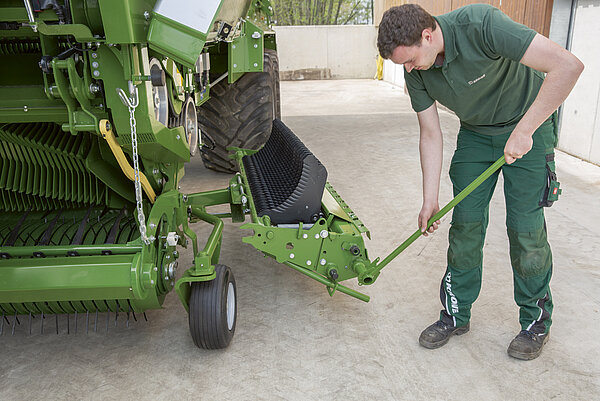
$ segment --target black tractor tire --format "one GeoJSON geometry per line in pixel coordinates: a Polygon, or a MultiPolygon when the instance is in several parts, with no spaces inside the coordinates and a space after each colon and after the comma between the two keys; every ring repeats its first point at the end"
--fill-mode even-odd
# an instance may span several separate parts
{"type": "Polygon", "coordinates": [[[198,122],[204,144],[201,155],[204,165],[208,168],[220,172],[233,173],[238,170],[237,164],[229,158],[227,147],[235,147],[249,149],[260,149],[266,142],[270,136],[273,118],[280,118],[279,83],[279,75],[277,53],[271,50],[267,50],[264,55],[264,65],[263,72],[246,73],[231,85],[224,79],[210,89],[210,99],[198,108],[198,122]]]}
{"type": "Polygon", "coordinates": [[[278,57],[276,51],[271,49],[265,49],[265,53],[271,60],[270,71],[274,85],[274,96],[275,100],[274,105],[274,115],[276,119],[281,119],[281,113],[280,90],[280,86],[279,63],[278,57]]]}
{"type": "Polygon", "coordinates": [[[234,276],[230,268],[224,265],[218,264],[215,267],[216,278],[210,281],[192,283],[189,304],[189,326],[192,339],[197,347],[205,349],[219,349],[226,348],[232,340],[235,330],[237,318],[237,290],[234,276]]]}

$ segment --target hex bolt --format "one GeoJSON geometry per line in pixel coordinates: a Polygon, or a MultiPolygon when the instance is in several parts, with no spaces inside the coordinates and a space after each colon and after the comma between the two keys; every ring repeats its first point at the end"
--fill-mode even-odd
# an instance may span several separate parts
{"type": "Polygon", "coordinates": [[[315,234],[315,239],[319,239],[320,237],[320,235],[319,234],[315,234]]]}
{"type": "Polygon", "coordinates": [[[233,67],[236,68],[237,68],[237,64],[234,64],[233,67]]]}
{"type": "Polygon", "coordinates": [[[145,11],[144,14],[143,13],[145,19],[148,20],[150,19],[150,13],[147,11],[145,11]]]}
{"type": "Polygon", "coordinates": [[[308,238],[308,234],[303,234],[303,238],[306,239],[308,238]]]}
{"type": "Polygon", "coordinates": [[[258,45],[256,44],[254,44],[254,48],[258,48],[258,45]]]}
{"type": "Polygon", "coordinates": [[[322,230],[320,233],[321,238],[327,238],[329,234],[330,233],[326,230],[322,230]]]}
{"type": "Polygon", "coordinates": [[[154,285],[155,284],[154,280],[150,280],[151,285],[154,285]]]}
{"type": "Polygon", "coordinates": [[[157,226],[153,223],[151,223],[150,226],[151,229],[153,229],[157,226]]]}
{"type": "Polygon", "coordinates": [[[293,259],[295,257],[294,253],[291,253],[289,256],[290,259],[293,259]]]}
{"type": "Polygon", "coordinates": [[[132,291],[134,290],[130,287],[129,290],[132,291]]]}
{"type": "Polygon", "coordinates": [[[157,175],[159,172],[160,171],[156,168],[153,169],[153,174],[157,175]]]}
{"type": "Polygon", "coordinates": [[[259,65],[256,63],[254,63],[254,67],[257,67],[259,65]]]}
{"type": "Polygon", "coordinates": [[[97,57],[97,53],[94,52],[90,55],[92,55],[92,58],[96,59],[97,57]]]}
{"type": "Polygon", "coordinates": [[[310,260],[307,260],[306,263],[306,265],[310,266],[312,264],[310,260]]]}
{"type": "Polygon", "coordinates": [[[158,271],[158,267],[154,267],[154,271],[158,271]]]}
{"type": "Polygon", "coordinates": [[[325,259],[321,259],[320,262],[320,263],[322,266],[326,265],[327,261],[325,259]]]}
{"type": "Polygon", "coordinates": [[[177,135],[176,138],[178,141],[180,139],[180,135],[177,135]]]}
{"type": "Polygon", "coordinates": [[[99,77],[100,76],[100,72],[96,70],[94,72],[93,70],[93,74],[95,77],[99,77]]]}
{"type": "Polygon", "coordinates": [[[99,63],[95,61],[93,62],[92,63],[92,67],[97,69],[99,67],[99,63]]]}

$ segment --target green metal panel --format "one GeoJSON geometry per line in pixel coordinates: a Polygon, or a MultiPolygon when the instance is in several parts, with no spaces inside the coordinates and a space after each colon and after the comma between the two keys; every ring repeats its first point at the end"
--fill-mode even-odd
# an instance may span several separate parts
{"type": "Polygon", "coordinates": [[[149,21],[144,17],[144,13],[151,14],[156,0],[98,0],[102,17],[102,20],[106,34],[106,42],[116,44],[141,43],[145,43],[149,25],[149,21]]]}
{"type": "Polygon", "coordinates": [[[205,34],[158,14],[154,13],[148,34],[148,42],[151,48],[159,52],[164,54],[189,68],[194,68],[196,61],[201,53],[207,38],[205,34]]]}
{"type": "Polygon", "coordinates": [[[228,82],[233,83],[238,79],[246,72],[263,72],[263,54],[264,48],[263,35],[263,31],[255,25],[247,21],[244,22],[241,35],[228,44],[228,82]]]}

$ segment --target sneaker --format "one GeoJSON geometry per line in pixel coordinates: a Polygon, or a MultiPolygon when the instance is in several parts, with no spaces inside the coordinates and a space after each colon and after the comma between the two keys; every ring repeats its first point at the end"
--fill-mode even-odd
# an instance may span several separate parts
{"type": "Polygon", "coordinates": [[[508,355],[514,358],[524,360],[531,360],[536,358],[541,354],[544,344],[549,340],[549,333],[537,334],[527,330],[522,330],[512,341],[507,349],[508,355]]]}
{"type": "Polygon", "coordinates": [[[439,348],[447,343],[452,335],[461,335],[469,331],[470,323],[468,323],[464,326],[460,327],[456,327],[448,325],[440,320],[426,328],[421,334],[419,340],[420,345],[426,348],[431,349],[439,348]]]}

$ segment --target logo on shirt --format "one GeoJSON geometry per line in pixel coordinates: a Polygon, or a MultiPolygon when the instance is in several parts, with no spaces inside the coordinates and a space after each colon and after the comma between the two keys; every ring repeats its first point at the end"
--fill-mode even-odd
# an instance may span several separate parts
{"type": "Polygon", "coordinates": [[[483,74],[483,75],[471,81],[468,81],[468,84],[471,85],[475,84],[476,83],[486,77],[486,74],[483,74]]]}

